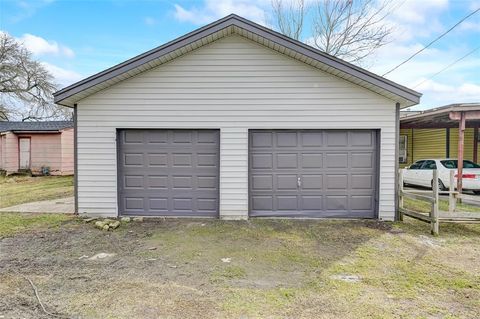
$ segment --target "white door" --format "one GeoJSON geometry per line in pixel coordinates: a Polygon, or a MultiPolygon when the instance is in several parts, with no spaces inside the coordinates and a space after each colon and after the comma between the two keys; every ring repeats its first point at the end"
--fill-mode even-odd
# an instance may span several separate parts
{"type": "Polygon", "coordinates": [[[22,169],[29,169],[30,167],[30,138],[20,138],[19,141],[19,168],[22,169]]]}

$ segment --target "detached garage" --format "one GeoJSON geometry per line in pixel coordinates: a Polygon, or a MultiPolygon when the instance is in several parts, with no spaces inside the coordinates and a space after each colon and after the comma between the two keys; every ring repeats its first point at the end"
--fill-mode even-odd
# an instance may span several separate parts
{"type": "Polygon", "coordinates": [[[81,214],[104,216],[122,215],[212,217],[235,219],[254,217],[320,217],[393,219],[395,215],[395,200],[399,109],[417,104],[421,94],[235,15],[230,15],[173,41],[88,78],[55,93],[55,103],[75,109],[76,195],[76,210],[81,214]]]}

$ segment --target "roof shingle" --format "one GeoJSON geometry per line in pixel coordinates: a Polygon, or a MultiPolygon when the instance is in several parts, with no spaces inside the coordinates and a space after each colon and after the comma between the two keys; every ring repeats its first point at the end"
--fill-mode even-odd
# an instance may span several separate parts
{"type": "Polygon", "coordinates": [[[0,121],[0,132],[11,131],[58,131],[62,129],[69,128],[73,128],[73,121],[55,121],[33,122],[20,122],[4,121],[0,121]]]}

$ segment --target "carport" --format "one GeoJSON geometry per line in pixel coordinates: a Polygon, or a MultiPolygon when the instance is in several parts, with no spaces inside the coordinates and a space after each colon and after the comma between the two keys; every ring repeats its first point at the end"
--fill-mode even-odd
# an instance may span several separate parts
{"type": "Polygon", "coordinates": [[[473,158],[474,162],[478,162],[478,148],[479,138],[480,116],[480,103],[471,103],[469,104],[453,104],[420,112],[402,117],[400,121],[400,129],[426,129],[459,128],[458,141],[458,169],[457,190],[460,194],[462,190],[463,164],[465,144],[465,128],[474,128],[473,153],[473,158]]]}

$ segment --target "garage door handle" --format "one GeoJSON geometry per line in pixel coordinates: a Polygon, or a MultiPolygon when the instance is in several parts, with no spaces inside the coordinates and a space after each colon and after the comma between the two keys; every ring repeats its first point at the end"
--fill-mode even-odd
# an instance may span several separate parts
{"type": "Polygon", "coordinates": [[[300,189],[301,185],[301,180],[299,176],[297,179],[297,185],[300,189]]]}

